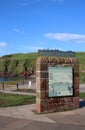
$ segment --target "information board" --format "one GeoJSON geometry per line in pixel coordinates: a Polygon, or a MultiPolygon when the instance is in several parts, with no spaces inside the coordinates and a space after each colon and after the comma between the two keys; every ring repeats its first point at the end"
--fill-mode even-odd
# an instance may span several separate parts
{"type": "Polygon", "coordinates": [[[69,96],[73,95],[73,78],[72,67],[67,67],[60,66],[56,67],[48,67],[49,77],[49,97],[64,96],[69,96]]]}

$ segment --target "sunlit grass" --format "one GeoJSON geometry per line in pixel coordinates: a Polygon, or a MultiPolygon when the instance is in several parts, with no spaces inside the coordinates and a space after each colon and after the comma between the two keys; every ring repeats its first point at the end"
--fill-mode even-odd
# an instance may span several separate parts
{"type": "Polygon", "coordinates": [[[31,104],[35,103],[36,98],[34,97],[36,96],[26,95],[16,95],[8,94],[0,93],[0,107],[16,106],[21,105],[31,104]]]}
{"type": "Polygon", "coordinates": [[[85,98],[85,93],[80,93],[79,96],[81,98],[85,98]]]}

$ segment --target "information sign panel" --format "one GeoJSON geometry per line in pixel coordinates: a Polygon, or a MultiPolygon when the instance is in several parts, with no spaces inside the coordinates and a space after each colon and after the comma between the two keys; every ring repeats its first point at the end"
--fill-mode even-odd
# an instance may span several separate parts
{"type": "Polygon", "coordinates": [[[49,77],[49,97],[64,96],[69,96],[73,95],[73,78],[72,67],[67,67],[60,66],[56,67],[48,67],[49,77]]]}

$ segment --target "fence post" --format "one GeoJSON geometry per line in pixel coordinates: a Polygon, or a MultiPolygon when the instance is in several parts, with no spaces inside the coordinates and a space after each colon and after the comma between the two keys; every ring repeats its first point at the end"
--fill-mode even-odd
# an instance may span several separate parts
{"type": "Polygon", "coordinates": [[[18,83],[16,85],[17,87],[17,91],[19,88],[18,87],[18,83]]]}
{"type": "Polygon", "coordinates": [[[2,81],[2,88],[4,91],[4,83],[2,81]]]}
{"type": "Polygon", "coordinates": [[[23,86],[24,84],[24,76],[23,78],[23,86]]]}

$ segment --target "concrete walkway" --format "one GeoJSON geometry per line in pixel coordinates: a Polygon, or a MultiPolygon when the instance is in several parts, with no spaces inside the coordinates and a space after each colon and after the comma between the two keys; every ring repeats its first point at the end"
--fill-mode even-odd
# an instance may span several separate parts
{"type": "MultiPolygon", "coordinates": [[[[12,107],[0,108],[0,130],[85,130],[85,100],[80,100],[80,107],[79,109],[66,112],[60,112],[45,114],[35,114],[36,106],[35,104],[29,105],[18,106],[12,107]]],[[[13,94],[13,90],[15,89],[15,86],[14,85],[12,89],[5,90],[7,89],[3,90],[0,91],[7,92],[5,93],[12,92],[13,94]]],[[[83,93],[84,91],[84,84],[82,87],[83,93]]],[[[25,85],[24,88],[28,87],[28,85],[25,85]]],[[[22,92],[22,93],[20,92],[20,94],[26,94],[22,92]]],[[[24,87],[22,86],[19,87],[23,88],[24,87]]]]}
{"type": "Polygon", "coordinates": [[[0,108],[0,130],[85,130],[85,106],[83,106],[83,107],[76,110],[74,110],[66,112],[59,112],[47,114],[35,114],[35,106],[36,108],[35,104],[31,104],[33,105],[28,105],[12,107],[0,108]]]}

